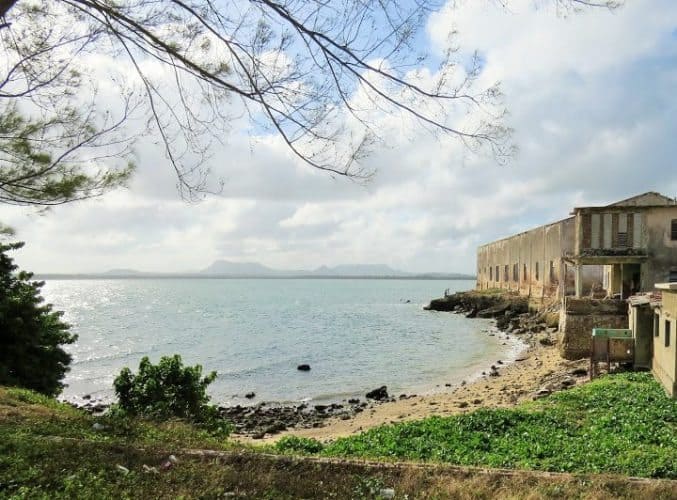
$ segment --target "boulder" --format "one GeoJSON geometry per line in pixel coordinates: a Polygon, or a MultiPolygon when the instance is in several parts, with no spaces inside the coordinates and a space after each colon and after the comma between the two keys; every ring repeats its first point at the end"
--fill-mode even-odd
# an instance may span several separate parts
{"type": "Polygon", "coordinates": [[[365,397],[369,399],[373,399],[379,401],[387,400],[389,397],[387,390],[387,386],[382,386],[367,393],[365,397]]]}
{"type": "Polygon", "coordinates": [[[297,366],[297,370],[302,371],[310,371],[311,369],[310,365],[308,364],[300,364],[297,366]]]}

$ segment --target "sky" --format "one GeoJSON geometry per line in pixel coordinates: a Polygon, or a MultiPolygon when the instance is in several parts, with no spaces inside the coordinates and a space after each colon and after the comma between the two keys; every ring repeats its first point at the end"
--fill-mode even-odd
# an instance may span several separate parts
{"type": "Polygon", "coordinates": [[[500,81],[519,153],[508,165],[500,165],[489,155],[473,154],[449,137],[434,137],[415,128],[384,127],[384,144],[370,156],[367,165],[377,173],[367,184],[336,178],[296,162],[276,139],[250,139],[248,123],[235,121],[225,142],[212,150],[212,179],[224,179],[223,191],[198,203],[183,202],[175,189],[176,180],[161,151],[149,141],[138,146],[138,170],[128,186],[96,199],[63,205],[42,213],[27,207],[0,206],[0,221],[13,226],[26,246],[15,255],[20,266],[36,272],[92,272],[126,268],[148,271],[191,271],[205,268],[216,259],[261,263],[274,268],[305,269],[343,264],[386,264],[400,270],[415,272],[474,272],[476,246],[568,216],[573,206],[605,204],[650,190],[677,197],[677,3],[672,0],[635,0],[611,13],[600,8],[563,16],[548,0],[510,0],[506,9],[493,0],[453,1],[429,18],[422,41],[433,54],[441,50],[451,29],[457,30],[459,45],[469,54],[476,49],[483,59],[482,82],[500,81]]]}

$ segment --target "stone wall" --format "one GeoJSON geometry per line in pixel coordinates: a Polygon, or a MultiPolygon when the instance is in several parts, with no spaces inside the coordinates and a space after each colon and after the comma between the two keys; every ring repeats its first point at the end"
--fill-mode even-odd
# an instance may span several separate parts
{"type": "Polygon", "coordinates": [[[566,359],[573,360],[589,357],[591,348],[591,337],[593,328],[628,328],[628,306],[626,302],[619,300],[599,300],[569,297],[565,297],[564,303],[560,313],[560,339],[559,343],[560,355],[566,359]]]}

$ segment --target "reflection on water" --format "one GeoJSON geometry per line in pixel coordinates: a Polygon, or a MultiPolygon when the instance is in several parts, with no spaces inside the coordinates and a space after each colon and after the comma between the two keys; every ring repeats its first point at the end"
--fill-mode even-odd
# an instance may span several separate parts
{"type": "Polygon", "coordinates": [[[65,397],[85,394],[110,395],[113,379],[123,366],[135,368],[143,355],[156,362],[162,355],[180,353],[187,364],[201,363],[206,371],[216,370],[220,374],[209,390],[217,402],[240,403],[245,392],[256,391],[256,400],[285,401],[335,399],[362,393],[376,386],[387,385],[392,394],[430,389],[443,382],[458,382],[514,349],[517,344],[485,334],[490,324],[487,320],[470,320],[454,314],[423,311],[421,306],[450,287],[452,291],[471,288],[475,283],[466,281],[384,280],[270,280],[236,279],[230,280],[164,279],[156,280],[84,280],[48,282],[43,289],[46,298],[65,313],[65,318],[80,337],[77,343],[69,348],[75,359],[66,380],[65,397]],[[311,364],[311,372],[298,372],[295,367],[301,363],[311,364]]]}

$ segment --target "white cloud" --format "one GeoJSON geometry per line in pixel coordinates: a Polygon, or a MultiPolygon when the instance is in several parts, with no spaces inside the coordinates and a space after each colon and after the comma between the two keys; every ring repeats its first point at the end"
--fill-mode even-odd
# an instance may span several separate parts
{"type": "MultiPolygon", "coordinates": [[[[484,60],[483,84],[501,80],[520,152],[510,166],[497,166],[491,158],[470,154],[449,137],[437,140],[397,115],[371,115],[386,144],[369,159],[377,177],[365,185],[331,177],[297,162],[277,137],[248,137],[249,125],[237,120],[225,143],[213,148],[213,178],[226,181],[222,193],[192,206],[178,200],[173,175],[159,148],[148,143],[139,147],[139,170],[129,190],[112,193],[99,200],[60,207],[42,216],[23,209],[0,207],[0,219],[15,226],[28,244],[20,255],[20,264],[36,271],[86,271],[128,267],[151,270],[187,270],[203,268],[216,258],[261,262],[276,267],[303,268],[344,263],[384,263],[407,270],[473,271],[476,245],[567,216],[571,206],[608,202],[650,189],[677,195],[677,128],[674,89],[677,82],[677,4],[670,1],[635,1],[614,13],[598,10],[562,18],[542,2],[536,11],[531,0],[513,0],[509,11],[499,8],[495,2],[463,1],[456,10],[449,7],[432,16],[427,30],[438,50],[451,28],[456,29],[463,49],[478,48],[484,60]]],[[[433,79],[423,71],[423,81],[433,79]]]]}

